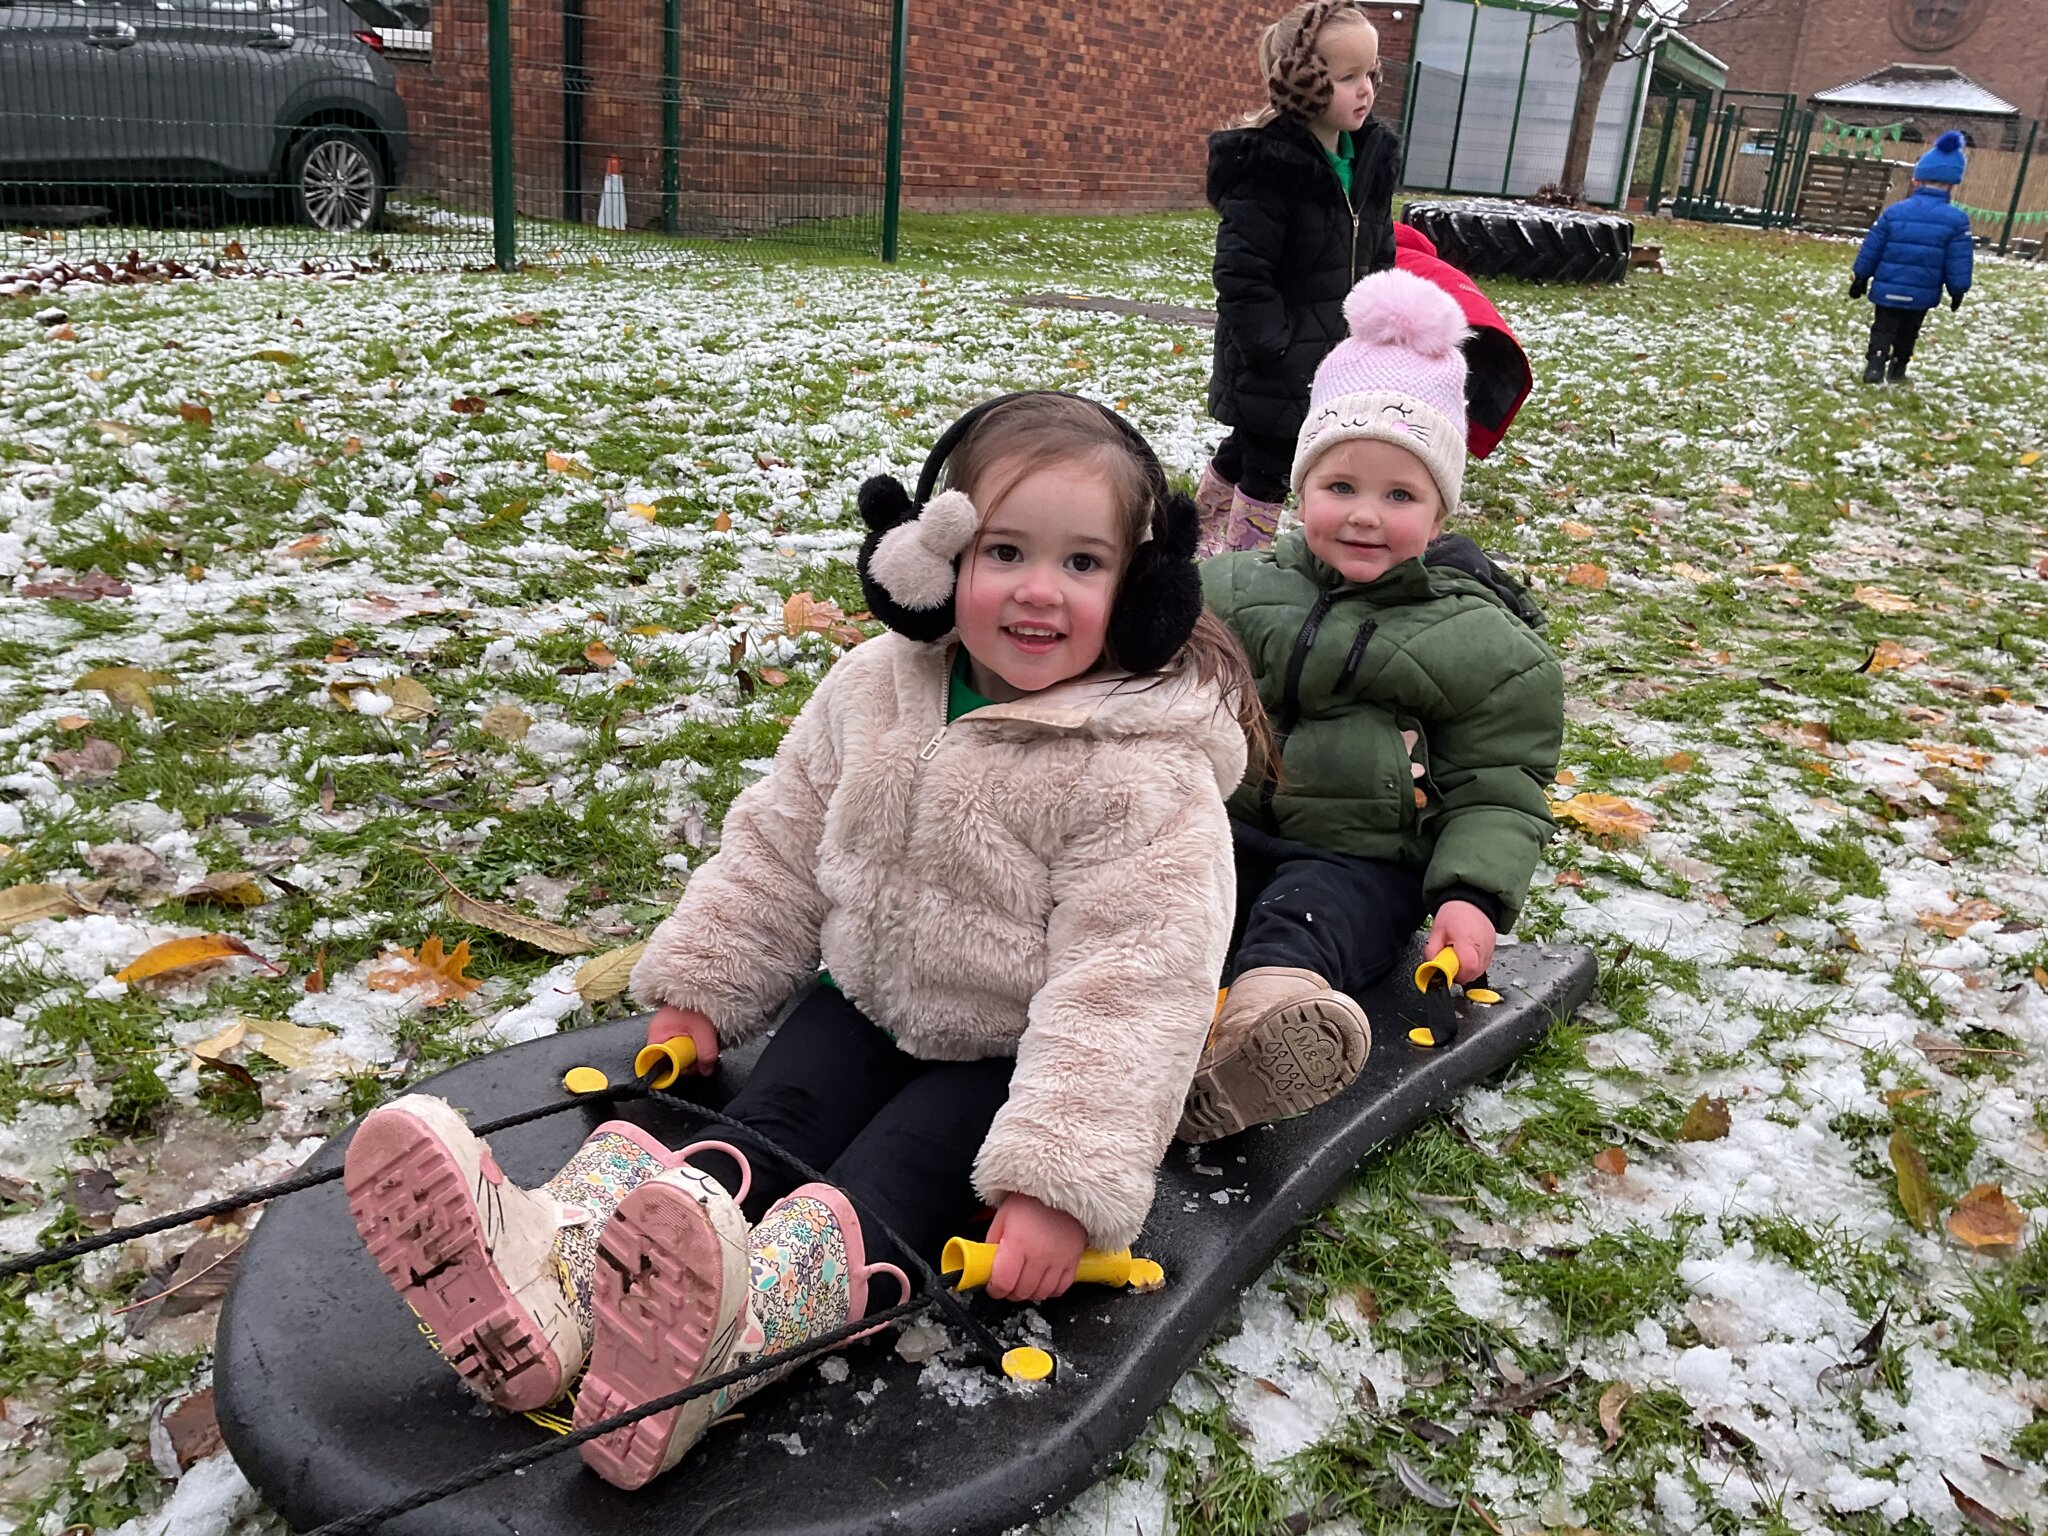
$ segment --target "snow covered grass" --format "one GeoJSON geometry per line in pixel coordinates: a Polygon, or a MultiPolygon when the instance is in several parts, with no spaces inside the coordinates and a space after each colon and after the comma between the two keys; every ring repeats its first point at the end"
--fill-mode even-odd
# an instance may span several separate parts
{"type": "MultiPolygon", "coordinates": [[[[1571,679],[1563,815],[1521,935],[1595,944],[1604,968],[1599,1000],[1514,1069],[1381,1158],[1295,1242],[1123,1467],[1046,1531],[1959,1531],[1966,1517],[1945,1482],[2007,1519],[2048,1529],[2048,1212],[2048,695],[2048,272],[1988,260],[1962,314],[1932,317],[1906,390],[1857,384],[1866,307],[1849,303],[1840,243],[1678,227],[1660,231],[1670,269],[1603,290],[1496,289],[1535,360],[1540,386],[1503,450],[1469,477],[1465,526],[1537,585],[1571,679]],[[2017,1247],[1970,1249],[1943,1225],[1955,1200],[1983,1184],[2031,1214],[2017,1247]],[[1899,1145],[1924,1159],[1932,1220],[1915,1225],[1892,1160],[1899,1145]],[[1726,1134],[1696,1140],[1701,1099],[1727,1101],[1726,1134]]],[[[446,912],[431,860],[464,892],[623,946],[655,923],[839,643],[791,594],[856,610],[850,491],[877,468],[908,475],[959,409],[1002,388],[1065,385],[1117,404],[1190,477],[1217,434],[1203,414],[1207,333],[1130,317],[1012,307],[1004,296],[1045,289],[1206,304],[1207,219],[913,219],[901,266],[688,249],[667,269],[176,283],[38,298],[0,308],[0,890],[56,885],[55,910],[0,933],[0,1253],[169,1209],[281,1174],[336,1125],[443,1063],[623,1006],[582,1001],[568,960],[446,912]],[[467,943],[478,990],[438,1008],[370,980],[430,936],[467,943]],[[261,956],[124,984],[112,975],[164,939],[231,934],[261,956]],[[79,679],[121,666],[156,676],[93,692],[79,679]]],[[[180,1452],[159,1419],[204,1383],[218,1284],[175,1262],[200,1240],[230,1249],[233,1226],[165,1236],[0,1288],[0,1522],[213,1532],[251,1516],[238,1480],[203,1460],[157,1518],[180,1452]],[[120,1313],[176,1276],[188,1298],[120,1313]]]]}

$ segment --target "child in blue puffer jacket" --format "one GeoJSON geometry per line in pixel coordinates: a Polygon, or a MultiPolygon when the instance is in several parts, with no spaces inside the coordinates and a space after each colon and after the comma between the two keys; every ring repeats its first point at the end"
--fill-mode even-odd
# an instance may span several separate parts
{"type": "Polygon", "coordinates": [[[1954,130],[1944,132],[1915,165],[1913,189],[1906,198],[1884,209],[1865,237],[1854,265],[1850,296],[1861,299],[1867,291],[1875,305],[1863,381],[1872,384],[1902,381],[1927,310],[1937,306],[1946,285],[1952,309],[1958,308],[1972,281],[1973,247],[1970,216],[1950,201],[1953,188],[1966,174],[1965,136],[1954,130]]]}

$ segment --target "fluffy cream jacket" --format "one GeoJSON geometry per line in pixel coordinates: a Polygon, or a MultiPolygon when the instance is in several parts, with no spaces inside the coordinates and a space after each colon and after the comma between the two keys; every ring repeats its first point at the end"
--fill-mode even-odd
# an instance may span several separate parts
{"type": "Polygon", "coordinates": [[[1245,772],[1245,739],[1215,691],[1182,669],[1159,677],[1094,676],[946,721],[951,645],[914,643],[890,633],[840,657],[784,739],[768,775],[738,795],[725,819],[720,850],[694,874],[675,912],[657,928],[631,979],[640,1002],[701,1010],[728,1044],[755,1035],[823,963],[843,992],[911,1054],[930,1060],[1016,1055],[1013,1086],[975,1161],[975,1188],[991,1204],[1013,1191],[1031,1195],[1081,1221],[1093,1247],[1124,1248],[1138,1235],[1210,1021],[1235,901],[1231,840],[1223,801],[1245,772]]]}

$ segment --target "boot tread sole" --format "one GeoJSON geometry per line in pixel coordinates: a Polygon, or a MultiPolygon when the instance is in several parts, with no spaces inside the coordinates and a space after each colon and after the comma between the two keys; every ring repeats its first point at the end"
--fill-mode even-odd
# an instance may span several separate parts
{"type": "Polygon", "coordinates": [[[1334,1097],[1355,1080],[1369,1055],[1370,1035],[1348,1011],[1330,1003],[1313,999],[1285,1005],[1258,1023],[1238,1051],[1196,1073],[1176,1136],[1192,1145],[1217,1140],[1257,1124],[1301,1115],[1334,1097]]]}
{"type": "MultiPolygon", "coordinates": [[[[682,1191],[657,1186],[638,1189],[615,1212],[602,1234],[593,1284],[593,1346],[589,1369],[578,1392],[575,1422],[579,1429],[679,1389],[704,1372],[723,1306],[726,1271],[719,1235],[707,1211],[682,1191]]],[[[669,1449],[683,1414],[701,1420],[709,1409],[701,1398],[583,1444],[580,1451],[586,1463],[609,1483],[626,1490],[641,1487],[670,1465],[669,1449]]],[[[728,1368],[726,1360],[709,1361],[712,1373],[728,1368]]]]}
{"type": "Polygon", "coordinates": [[[435,1337],[443,1358],[483,1400],[513,1413],[539,1409],[556,1398],[566,1383],[550,1337],[493,1261],[481,1214],[457,1159],[431,1134],[403,1117],[389,1116],[366,1123],[348,1149],[344,1182],[351,1213],[375,1264],[435,1337]]]}

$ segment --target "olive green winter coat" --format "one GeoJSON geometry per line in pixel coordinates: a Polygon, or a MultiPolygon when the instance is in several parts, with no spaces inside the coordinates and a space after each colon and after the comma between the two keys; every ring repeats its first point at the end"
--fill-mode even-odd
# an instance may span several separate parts
{"type": "Polygon", "coordinates": [[[1542,847],[1554,828],[1545,793],[1556,772],[1562,733],[1562,672],[1556,657],[1536,631],[1542,617],[1465,538],[1439,539],[1425,558],[1407,561],[1370,584],[1353,584],[1313,555],[1297,529],[1266,550],[1218,556],[1204,565],[1204,599],[1244,643],[1280,747],[1278,782],[1253,770],[1228,802],[1231,815],[1274,835],[1328,850],[1397,863],[1420,872],[1430,909],[1454,898],[1476,901],[1504,932],[1518,914],[1542,847]]]}

